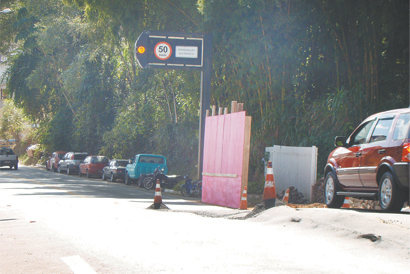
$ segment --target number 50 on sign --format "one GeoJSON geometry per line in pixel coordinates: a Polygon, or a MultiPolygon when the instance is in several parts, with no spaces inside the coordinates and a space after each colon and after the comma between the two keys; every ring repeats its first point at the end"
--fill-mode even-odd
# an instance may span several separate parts
{"type": "Polygon", "coordinates": [[[168,43],[164,42],[160,42],[158,43],[157,43],[154,49],[155,56],[159,59],[162,60],[166,60],[170,57],[172,53],[172,49],[170,45],[168,43]]]}

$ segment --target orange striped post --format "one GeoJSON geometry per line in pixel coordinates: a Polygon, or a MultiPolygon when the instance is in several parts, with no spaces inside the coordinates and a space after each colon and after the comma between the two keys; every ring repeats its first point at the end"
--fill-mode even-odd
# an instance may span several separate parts
{"type": "Polygon", "coordinates": [[[342,208],[350,208],[350,198],[349,197],[345,197],[344,202],[342,206],[342,208]]]}
{"type": "Polygon", "coordinates": [[[263,195],[263,200],[266,209],[270,208],[275,206],[276,202],[277,195],[276,194],[276,187],[274,181],[273,169],[271,160],[270,162],[269,160],[268,164],[264,190],[263,195]]]}
{"type": "Polygon", "coordinates": [[[161,180],[157,179],[155,191],[154,204],[154,209],[160,209],[160,207],[162,203],[162,197],[161,192],[160,181],[161,180]]]}
{"type": "Polygon", "coordinates": [[[244,210],[246,210],[248,208],[247,205],[247,188],[245,185],[241,199],[241,201],[239,209],[244,210]]]}
{"type": "Polygon", "coordinates": [[[284,196],[282,202],[287,205],[289,204],[289,197],[290,191],[289,187],[286,191],[284,196]]]}

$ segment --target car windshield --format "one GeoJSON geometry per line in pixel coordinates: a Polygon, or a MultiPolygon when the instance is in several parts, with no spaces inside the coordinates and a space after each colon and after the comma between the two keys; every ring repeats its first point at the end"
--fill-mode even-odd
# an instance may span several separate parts
{"type": "Polygon", "coordinates": [[[15,155],[12,149],[6,148],[1,148],[0,151],[0,155],[15,155]]]}
{"type": "Polygon", "coordinates": [[[139,162],[151,163],[158,164],[164,164],[164,159],[160,157],[148,156],[142,156],[139,158],[139,162]]]}
{"type": "Polygon", "coordinates": [[[75,154],[74,156],[74,160],[79,160],[83,161],[87,156],[88,155],[82,154],[75,154]]]}
{"type": "Polygon", "coordinates": [[[109,161],[107,157],[103,156],[94,156],[96,157],[92,157],[91,162],[92,163],[108,163],[109,161]]]}
{"type": "Polygon", "coordinates": [[[128,163],[128,161],[117,161],[116,164],[116,166],[125,167],[126,167],[126,166],[128,163]]]}

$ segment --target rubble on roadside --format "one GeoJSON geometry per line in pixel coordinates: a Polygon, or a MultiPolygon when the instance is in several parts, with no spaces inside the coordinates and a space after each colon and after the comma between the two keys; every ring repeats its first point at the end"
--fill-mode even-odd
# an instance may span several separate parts
{"type": "Polygon", "coordinates": [[[324,182],[324,178],[322,176],[312,187],[312,201],[318,203],[324,203],[324,190],[325,186],[324,182]]]}
{"type": "MultiPolygon", "coordinates": [[[[289,203],[292,204],[308,204],[309,202],[309,200],[304,197],[302,193],[298,191],[298,189],[292,186],[290,187],[289,188],[290,192],[289,193],[289,203]]],[[[282,200],[285,194],[285,189],[280,195],[276,195],[278,196],[278,199],[282,200]]]]}

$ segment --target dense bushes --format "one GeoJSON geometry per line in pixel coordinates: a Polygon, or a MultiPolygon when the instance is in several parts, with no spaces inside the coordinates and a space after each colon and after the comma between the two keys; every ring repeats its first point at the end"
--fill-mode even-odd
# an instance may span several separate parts
{"type": "Polygon", "coordinates": [[[197,161],[200,72],[139,69],[134,59],[133,44],[142,30],[205,32],[213,34],[213,66],[211,104],[226,107],[233,100],[243,102],[248,115],[252,116],[252,130],[249,178],[250,182],[263,182],[263,159],[265,147],[275,145],[304,146],[317,146],[319,150],[318,172],[321,173],[328,154],[333,148],[333,140],[336,135],[347,135],[363,119],[374,112],[409,106],[409,7],[407,1],[378,0],[374,1],[333,1],[247,0],[208,1],[186,0],[176,2],[127,0],[109,1],[66,1],[50,0],[38,1],[21,0],[9,2],[17,12],[0,18],[2,25],[14,27],[0,29],[1,49],[5,49],[7,41],[16,41],[17,50],[9,53],[10,67],[7,75],[8,83],[7,92],[32,120],[41,125],[37,133],[37,138],[49,152],[56,150],[82,150],[117,158],[128,158],[137,153],[155,153],[167,156],[172,173],[195,173],[197,161]]]}

